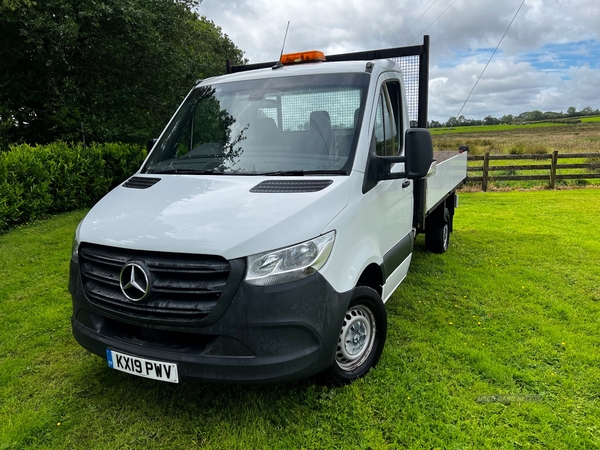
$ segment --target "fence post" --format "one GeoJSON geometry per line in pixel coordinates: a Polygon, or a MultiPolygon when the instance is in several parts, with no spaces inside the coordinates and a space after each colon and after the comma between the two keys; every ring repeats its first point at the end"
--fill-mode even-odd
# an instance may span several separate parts
{"type": "Polygon", "coordinates": [[[556,177],[557,165],[558,155],[558,151],[554,150],[552,154],[551,166],[550,175],[550,189],[554,189],[555,187],[556,177]]]}
{"type": "Polygon", "coordinates": [[[484,156],[483,166],[482,181],[482,189],[485,193],[486,192],[488,187],[488,178],[489,158],[489,152],[486,152],[484,156]]]}

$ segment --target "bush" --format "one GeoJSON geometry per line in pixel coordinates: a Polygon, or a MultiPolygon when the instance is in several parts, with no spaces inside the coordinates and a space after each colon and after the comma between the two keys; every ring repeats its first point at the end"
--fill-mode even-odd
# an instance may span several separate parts
{"type": "Polygon", "coordinates": [[[10,147],[9,151],[0,153],[0,232],[17,225],[58,213],[91,206],[111,189],[127,178],[138,169],[144,158],[145,153],[143,148],[135,145],[114,143],[104,144],[93,144],[84,149],[81,144],[68,144],[64,142],[57,142],[42,146],[31,146],[23,144],[10,147]]]}
{"type": "Polygon", "coordinates": [[[507,153],[513,155],[536,154],[545,154],[549,153],[548,148],[544,145],[539,143],[525,142],[515,142],[507,148],[507,153]]]}
{"type": "Polygon", "coordinates": [[[527,149],[525,143],[521,142],[516,142],[508,148],[508,153],[512,155],[518,155],[525,154],[527,153],[527,149]]]}

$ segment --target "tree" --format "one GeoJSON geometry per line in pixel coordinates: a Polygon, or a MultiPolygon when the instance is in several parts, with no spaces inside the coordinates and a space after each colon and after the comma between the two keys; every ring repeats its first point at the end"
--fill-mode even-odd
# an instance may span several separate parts
{"type": "Polygon", "coordinates": [[[567,109],[567,114],[570,116],[574,116],[576,113],[576,108],[572,106],[567,109]]]}
{"type": "Polygon", "coordinates": [[[484,124],[485,125],[497,125],[501,122],[496,118],[495,118],[490,115],[486,116],[483,122],[484,124]]]}
{"type": "Polygon", "coordinates": [[[193,10],[202,0],[48,0],[34,2],[30,0],[3,0],[0,4],[0,118],[0,141],[46,143],[57,139],[80,140],[83,131],[88,141],[106,141],[143,142],[157,135],[196,79],[217,75],[224,72],[226,58],[243,64],[243,52],[211,21],[197,15],[193,10]]]}
{"type": "Polygon", "coordinates": [[[455,116],[451,117],[450,117],[446,124],[447,127],[455,127],[459,125],[459,122],[455,116]]]}
{"type": "Polygon", "coordinates": [[[542,112],[538,110],[534,110],[529,112],[523,113],[518,117],[522,117],[525,121],[536,121],[541,120],[544,118],[542,112]]]}

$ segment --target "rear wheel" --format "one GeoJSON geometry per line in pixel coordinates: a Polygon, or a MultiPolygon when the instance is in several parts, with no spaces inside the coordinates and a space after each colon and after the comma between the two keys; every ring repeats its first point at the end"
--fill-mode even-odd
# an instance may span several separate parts
{"type": "Polygon", "coordinates": [[[427,224],[425,232],[425,242],[427,250],[434,253],[443,253],[448,250],[450,235],[450,214],[448,209],[444,207],[444,212],[442,217],[432,223],[427,224]]]}
{"type": "Polygon", "coordinates": [[[365,375],[379,360],[385,343],[387,332],[387,316],[385,308],[380,296],[374,289],[364,286],[357,286],[354,291],[340,331],[334,360],[332,364],[323,374],[326,381],[339,385],[347,384],[365,375]]]}

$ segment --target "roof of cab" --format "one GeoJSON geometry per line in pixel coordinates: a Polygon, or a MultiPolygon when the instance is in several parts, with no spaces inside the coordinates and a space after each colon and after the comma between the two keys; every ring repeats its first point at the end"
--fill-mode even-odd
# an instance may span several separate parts
{"type": "MultiPolygon", "coordinates": [[[[275,69],[270,68],[251,70],[209,78],[202,81],[201,85],[250,80],[279,77],[319,74],[340,73],[365,73],[366,69],[367,61],[343,61],[341,62],[315,62],[289,65],[285,65],[275,69]]],[[[392,70],[400,71],[399,65],[391,60],[375,60],[369,62],[373,63],[371,74],[377,74],[383,71],[392,70]]]]}

